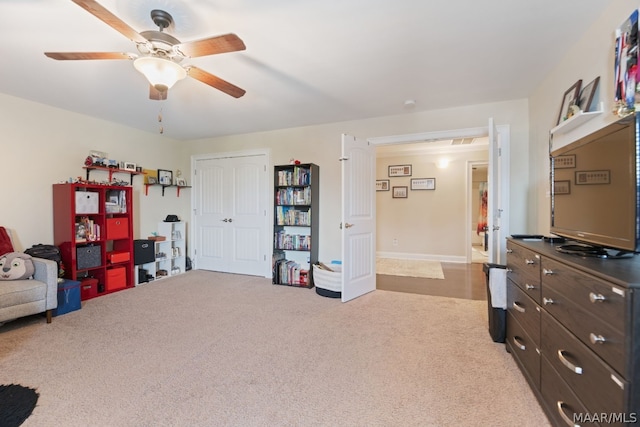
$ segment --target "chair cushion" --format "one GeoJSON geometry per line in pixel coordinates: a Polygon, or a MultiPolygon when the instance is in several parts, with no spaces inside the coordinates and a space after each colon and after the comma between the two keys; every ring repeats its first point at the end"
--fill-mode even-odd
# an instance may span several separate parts
{"type": "Polygon", "coordinates": [[[46,296],[46,284],[38,280],[30,280],[22,280],[4,281],[0,282],[0,309],[36,301],[44,300],[46,296]]]}

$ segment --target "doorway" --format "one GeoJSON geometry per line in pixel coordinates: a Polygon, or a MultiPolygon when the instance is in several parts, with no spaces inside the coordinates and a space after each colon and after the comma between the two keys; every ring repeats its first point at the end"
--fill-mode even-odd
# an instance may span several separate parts
{"type": "Polygon", "coordinates": [[[470,255],[471,263],[483,263],[488,262],[488,232],[487,220],[488,162],[472,161],[468,163],[468,174],[469,180],[467,188],[470,190],[468,205],[470,209],[469,215],[471,219],[469,223],[469,239],[471,242],[470,255]]]}
{"type": "MultiPolygon", "coordinates": [[[[487,165],[489,186],[495,191],[489,191],[488,212],[487,224],[488,228],[488,261],[498,263],[506,257],[506,241],[503,236],[508,235],[508,210],[503,209],[509,202],[508,162],[509,144],[509,125],[494,126],[493,119],[489,119],[489,126],[485,127],[382,137],[368,138],[368,141],[379,149],[390,151],[395,150],[405,150],[408,145],[422,144],[433,147],[442,144],[451,144],[453,140],[460,140],[470,138],[487,138],[488,142],[487,148],[488,152],[487,165]]],[[[448,240],[462,241],[466,242],[463,246],[459,246],[451,256],[438,256],[441,252],[432,252],[442,261],[462,263],[471,263],[471,254],[472,242],[470,230],[472,205],[470,195],[464,203],[468,220],[456,221],[459,232],[458,238],[448,240]]],[[[471,184],[462,184],[467,187],[463,190],[463,194],[471,194],[471,184]]],[[[377,179],[386,178],[384,174],[379,169],[377,179]]],[[[389,248],[380,250],[381,245],[378,244],[378,252],[389,252],[389,248]]],[[[429,259],[429,252],[423,252],[422,258],[429,259]]],[[[463,168],[459,173],[465,176],[469,175],[463,168]]],[[[385,239],[384,235],[378,234],[380,238],[385,239]]],[[[451,229],[451,220],[447,226],[451,229]]],[[[473,212],[474,218],[478,212],[473,212]]],[[[472,178],[468,177],[469,183],[472,178]]],[[[391,183],[386,184],[393,187],[391,183]]]]}

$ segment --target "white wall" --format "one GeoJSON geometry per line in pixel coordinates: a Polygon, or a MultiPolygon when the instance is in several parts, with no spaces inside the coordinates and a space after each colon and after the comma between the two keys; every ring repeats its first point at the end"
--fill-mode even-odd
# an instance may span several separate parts
{"type": "MultiPolygon", "coordinates": [[[[0,225],[11,230],[17,250],[23,250],[37,243],[53,243],[52,184],[85,175],[83,163],[90,150],[100,150],[108,153],[111,158],[133,162],[146,168],[180,169],[189,172],[189,156],[180,157],[177,143],[158,134],[145,133],[129,128],[10,96],[0,94],[0,114],[2,118],[2,153],[0,157],[0,179],[3,184],[0,212],[0,225]]],[[[149,195],[144,197],[142,176],[135,176],[134,181],[134,227],[136,238],[148,236],[168,213],[175,213],[184,217],[189,211],[188,197],[177,198],[169,189],[163,198],[158,188],[150,188],[149,195]]],[[[101,171],[91,173],[90,179],[107,180],[107,173],[101,171]]],[[[128,175],[118,174],[118,178],[128,179],[128,175]]]]}
{"type": "Polygon", "coordinates": [[[555,126],[564,92],[581,78],[584,86],[600,75],[599,95],[604,104],[604,113],[588,122],[571,133],[566,135],[567,139],[577,139],[617,119],[612,112],[614,96],[614,61],[615,29],[628,18],[633,9],[638,7],[638,3],[619,0],[614,0],[597,21],[591,27],[584,29],[585,33],[582,39],[573,47],[569,53],[545,79],[530,97],[530,146],[531,172],[530,176],[531,190],[528,195],[528,203],[532,212],[528,226],[530,232],[548,234],[550,229],[549,164],[549,130],[555,126]]]}
{"type": "MultiPolygon", "coordinates": [[[[271,159],[274,164],[288,163],[291,158],[318,164],[320,168],[320,226],[319,257],[322,261],[341,259],[340,238],[340,190],[341,186],[340,157],[340,137],[343,132],[362,138],[481,127],[487,127],[489,117],[493,117],[497,125],[511,125],[511,186],[510,197],[511,221],[510,228],[515,233],[525,232],[527,220],[526,197],[528,190],[528,137],[529,131],[527,119],[529,114],[527,99],[494,103],[384,117],[378,118],[239,135],[193,141],[183,144],[183,155],[189,155],[222,152],[234,152],[259,148],[271,149],[271,159]]],[[[439,223],[433,227],[443,227],[439,223]]],[[[464,240],[458,244],[464,245],[464,240]]]]}

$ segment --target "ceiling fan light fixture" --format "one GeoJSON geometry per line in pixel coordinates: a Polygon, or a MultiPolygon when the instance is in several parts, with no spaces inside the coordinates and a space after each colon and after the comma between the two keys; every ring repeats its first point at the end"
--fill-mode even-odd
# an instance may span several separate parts
{"type": "Polygon", "coordinates": [[[134,60],[134,67],[145,76],[151,85],[155,87],[158,91],[163,92],[169,89],[178,81],[184,79],[187,75],[186,70],[178,64],[172,61],[157,57],[148,56],[138,58],[134,60]]]}

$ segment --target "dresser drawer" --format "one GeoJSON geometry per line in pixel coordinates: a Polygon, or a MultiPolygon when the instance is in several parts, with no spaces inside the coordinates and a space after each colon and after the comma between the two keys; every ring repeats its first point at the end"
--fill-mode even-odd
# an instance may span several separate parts
{"type": "Polygon", "coordinates": [[[580,306],[573,304],[573,300],[557,292],[555,288],[545,286],[543,290],[543,307],[549,313],[589,348],[600,356],[604,361],[612,366],[621,375],[626,376],[625,367],[625,339],[623,333],[608,324],[603,322],[580,306]]]}
{"type": "MultiPolygon", "coordinates": [[[[542,273],[541,280],[544,288],[551,288],[567,297],[575,304],[596,317],[598,321],[607,323],[624,334],[627,315],[629,294],[626,290],[603,280],[588,275],[556,261],[545,258],[542,261],[542,273]]],[[[616,262],[616,260],[608,260],[605,262],[616,262]]]]}
{"type": "Polygon", "coordinates": [[[522,290],[509,279],[507,282],[507,310],[513,318],[517,320],[522,327],[534,341],[535,345],[539,348],[540,344],[540,306],[522,290]]]}
{"type": "Polygon", "coordinates": [[[593,413],[622,413],[624,409],[625,395],[628,385],[626,381],[609,366],[605,363],[547,313],[543,310],[541,314],[541,326],[542,354],[575,393],[589,411],[593,413]]]}
{"type": "Polygon", "coordinates": [[[563,425],[597,426],[598,424],[594,422],[584,422],[584,415],[589,414],[587,410],[570,388],[552,367],[544,355],[541,359],[541,385],[540,389],[543,400],[548,409],[548,413],[554,421],[554,425],[563,425]]]}
{"type": "Polygon", "coordinates": [[[512,243],[508,241],[507,272],[508,277],[528,294],[535,301],[539,303],[541,298],[540,287],[540,255],[512,243]]]}
{"type": "Polygon", "coordinates": [[[520,368],[533,386],[539,390],[540,384],[540,354],[538,349],[532,339],[524,330],[518,321],[507,311],[507,325],[506,338],[505,342],[509,350],[515,359],[519,362],[520,368]]]}

